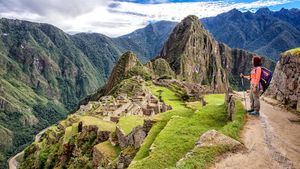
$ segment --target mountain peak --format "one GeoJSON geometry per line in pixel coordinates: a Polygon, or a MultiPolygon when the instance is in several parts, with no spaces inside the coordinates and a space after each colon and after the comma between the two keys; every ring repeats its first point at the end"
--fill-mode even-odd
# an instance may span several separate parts
{"type": "Polygon", "coordinates": [[[261,15],[268,15],[272,13],[272,12],[269,8],[265,7],[266,8],[261,8],[256,11],[256,14],[261,15]]]}
{"type": "Polygon", "coordinates": [[[212,86],[214,91],[224,91],[226,87],[227,82],[222,78],[226,76],[224,71],[221,67],[221,61],[219,55],[217,54],[218,44],[209,33],[203,26],[196,16],[190,15],[182,20],[174,29],[169,38],[166,42],[161,51],[160,56],[166,60],[170,65],[171,68],[178,77],[189,82],[212,86]]]}
{"type": "Polygon", "coordinates": [[[105,87],[105,93],[109,93],[113,87],[121,81],[126,77],[127,77],[130,70],[137,65],[141,65],[136,56],[133,52],[129,51],[127,51],[120,57],[112,71],[112,72],[109,78],[105,87]]]}
{"type": "Polygon", "coordinates": [[[189,15],[183,19],[182,22],[184,22],[188,20],[194,21],[198,21],[199,19],[197,16],[193,15],[189,15]]]}
{"type": "Polygon", "coordinates": [[[232,9],[226,13],[235,14],[241,14],[242,12],[235,8],[232,9]]]}
{"type": "Polygon", "coordinates": [[[180,22],[185,26],[191,26],[195,24],[200,25],[203,29],[203,26],[201,22],[200,22],[198,17],[194,15],[190,15],[186,17],[180,22]]]}

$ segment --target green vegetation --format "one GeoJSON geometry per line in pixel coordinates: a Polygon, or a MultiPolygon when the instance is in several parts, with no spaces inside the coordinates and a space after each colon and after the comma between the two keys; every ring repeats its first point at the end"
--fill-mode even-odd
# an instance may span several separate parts
{"type": "Polygon", "coordinates": [[[282,56],[292,55],[295,56],[300,56],[300,47],[292,49],[291,49],[285,52],[284,52],[282,56]]]}
{"type": "Polygon", "coordinates": [[[65,143],[67,143],[70,139],[72,137],[78,132],[78,123],[75,123],[65,129],[64,140],[65,143]]]}
{"type": "Polygon", "coordinates": [[[169,64],[166,60],[162,58],[159,58],[147,63],[146,65],[149,70],[156,76],[160,78],[170,78],[175,76],[175,74],[172,69],[171,69],[169,64]]]}
{"type": "Polygon", "coordinates": [[[142,91],[143,89],[143,85],[139,83],[136,79],[132,78],[128,78],[130,79],[126,79],[116,85],[110,92],[110,94],[115,95],[113,96],[117,96],[120,93],[127,93],[127,95],[131,97],[132,96],[136,93],[142,91]]]}
{"type": "Polygon", "coordinates": [[[143,126],[144,120],[141,116],[131,115],[129,116],[121,117],[119,120],[118,125],[125,133],[126,135],[130,133],[132,130],[134,128],[139,125],[142,126],[143,126]]]}
{"type": "MultiPolygon", "coordinates": [[[[166,103],[171,105],[173,109],[167,112],[157,115],[158,122],[153,126],[129,168],[161,168],[174,167],[177,161],[185,155],[188,151],[193,149],[196,141],[202,133],[208,130],[213,129],[224,131],[225,134],[236,137],[243,123],[243,111],[240,103],[238,103],[237,116],[233,122],[227,123],[224,101],[224,94],[214,94],[205,96],[205,100],[209,103],[203,107],[187,107],[173,91],[164,87],[150,85],[149,88],[155,95],[159,95],[159,90],[162,90],[162,98],[166,103]]],[[[220,148],[211,148],[198,150],[193,157],[198,158],[197,160],[192,158],[186,163],[185,167],[194,166],[190,168],[203,168],[210,164],[214,159],[214,157],[227,149],[222,147],[220,148]]]]}
{"type": "Polygon", "coordinates": [[[105,121],[101,119],[95,117],[89,116],[82,116],[78,119],[83,122],[83,125],[93,125],[98,126],[101,131],[114,131],[116,127],[116,124],[112,122],[108,121],[105,121]]]}
{"type": "Polygon", "coordinates": [[[104,156],[109,158],[109,159],[113,160],[120,154],[121,150],[119,147],[115,146],[112,145],[109,141],[105,141],[105,142],[100,143],[96,145],[95,144],[95,148],[99,150],[104,156]]]}
{"type": "MultiPolygon", "coordinates": [[[[218,146],[214,146],[212,147],[207,147],[197,148],[193,149],[193,151],[192,155],[185,160],[180,164],[178,168],[201,168],[205,169],[208,166],[214,162],[216,156],[220,155],[225,152],[230,150],[226,147],[218,146]]],[[[240,101],[236,101],[235,119],[231,122],[225,123],[227,124],[220,128],[219,129],[222,133],[231,137],[238,140],[240,131],[245,123],[245,119],[244,108],[241,102],[240,101]]]]}

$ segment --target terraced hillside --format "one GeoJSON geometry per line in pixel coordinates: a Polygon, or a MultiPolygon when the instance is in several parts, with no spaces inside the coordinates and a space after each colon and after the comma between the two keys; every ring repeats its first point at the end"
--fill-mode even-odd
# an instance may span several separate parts
{"type": "Polygon", "coordinates": [[[118,71],[123,70],[124,74],[117,76],[113,72],[109,79],[114,82],[113,88],[105,95],[80,107],[74,114],[70,115],[64,120],[46,130],[41,137],[24,150],[23,157],[15,158],[20,160],[19,168],[95,168],[99,167],[110,168],[154,168],[166,168],[170,167],[187,168],[203,168],[212,163],[216,156],[230,149],[226,146],[200,147],[194,145],[202,134],[213,129],[223,133],[235,139],[239,138],[238,134],[244,122],[243,106],[238,100],[234,111],[235,115],[233,121],[228,121],[227,109],[224,94],[208,94],[212,90],[204,90],[200,84],[193,84],[170,78],[162,79],[152,79],[147,76],[143,76],[140,71],[135,71],[137,66],[143,70],[148,70],[139,63],[135,56],[130,52],[125,54],[119,59],[125,63],[118,62],[114,70],[118,71]]]}
{"type": "Polygon", "coordinates": [[[114,108],[125,106],[127,104],[124,97],[119,96],[115,98],[106,96],[97,102],[92,102],[85,106],[82,106],[78,112],[70,116],[65,120],[50,128],[42,135],[41,139],[25,149],[24,160],[21,164],[20,168],[28,168],[59,167],[76,168],[101,166],[107,168],[127,167],[132,168],[151,168],[154,166],[157,168],[177,167],[181,168],[190,167],[202,168],[210,164],[216,156],[227,150],[225,147],[216,147],[194,148],[195,143],[201,134],[211,129],[218,130],[231,137],[238,139],[238,133],[243,124],[243,106],[237,101],[236,114],[234,121],[228,123],[223,94],[214,94],[206,95],[204,98],[208,104],[202,107],[200,101],[192,102],[187,102],[183,101],[174,89],[154,85],[151,81],[142,83],[145,85],[145,91],[149,90],[153,98],[161,98],[166,105],[170,105],[172,109],[165,112],[156,112],[149,116],[144,113],[133,113],[134,108],[122,111],[120,116],[116,115],[117,110],[108,112],[113,109],[112,105],[116,104],[114,108]],[[191,150],[194,152],[192,156],[179,162],[178,161],[186,155],[191,150]],[[104,105],[110,105],[107,110],[104,105]]]}

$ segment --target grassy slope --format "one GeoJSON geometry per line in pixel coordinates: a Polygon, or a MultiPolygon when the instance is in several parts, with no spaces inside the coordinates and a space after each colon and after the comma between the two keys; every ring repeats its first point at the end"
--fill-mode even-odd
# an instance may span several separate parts
{"type": "Polygon", "coordinates": [[[300,56],[300,47],[292,49],[291,49],[283,53],[283,56],[286,56],[290,54],[291,55],[296,56],[300,56]]]}
{"type": "MultiPolygon", "coordinates": [[[[197,106],[197,110],[190,108],[190,106],[186,107],[184,102],[183,102],[176,96],[174,92],[166,88],[151,85],[149,88],[155,95],[158,95],[158,90],[163,90],[162,98],[165,102],[173,107],[173,110],[160,114],[156,117],[158,121],[151,130],[148,135],[143,144],[129,168],[161,168],[174,167],[177,161],[183,157],[189,150],[193,149],[195,143],[201,134],[210,129],[215,129],[224,131],[227,134],[231,136],[236,136],[242,124],[243,118],[242,111],[237,114],[236,121],[227,124],[224,102],[224,95],[216,94],[218,95],[209,95],[205,97],[208,105],[204,107],[197,106]]],[[[222,148],[215,148],[217,149],[199,150],[199,153],[195,153],[197,160],[195,161],[201,160],[200,164],[192,160],[186,164],[191,167],[193,164],[193,168],[204,168],[200,166],[207,166],[212,158],[217,155],[217,152],[221,152],[222,148]],[[209,153],[205,152],[209,150],[209,153]]],[[[239,103],[237,107],[241,106],[239,103]]]]}
{"type": "Polygon", "coordinates": [[[143,126],[144,120],[144,119],[139,116],[135,115],[130,115],[132,116],[128,116],[122,117],[119,119],[118,126],[120,126],[120,128],[124,131],[126,135],[130,133],[131,132],[133,128],[137,127],[138,125],[143,126]]]}
{"type": "Polygon", "coordinates": [[[104,154],[104,156],[110,159],[111,160],[115,159],[119,155],[121,150],[119,149],[121,148],[112,145],[109,141],[105,141],[105,142],[100,143],[96,145],[95,146],[96,150],[97,149],[104,154]]]}

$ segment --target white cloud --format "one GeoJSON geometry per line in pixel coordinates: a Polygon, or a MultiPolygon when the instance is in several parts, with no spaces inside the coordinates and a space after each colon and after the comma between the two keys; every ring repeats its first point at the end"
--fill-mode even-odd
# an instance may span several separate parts
{"type": "Polygon", "coordinates": [[[148,24],[149,22],[162,20],[179,21],[188,15],[192,14],[201,18],[204,17],[214,16],[221,13],[226,12],[234,8],[242,10],[248,10],[287,3],[289,0],[259,0],[247,3],[230,3],[222,1],[197,2],[181,3],[171,3],[166,0],[152,0],[154,3],[146,4],[139,4],[131,2],[118,2],[111,0],[66,0],[62,1],[58,0],[49,0],[45,1],[35,0],[0,0],[0,16],[2,17],[22,19],[33,21],[50,23],[62,29],[67,32],[99,32],[113,37],[122,35],[131,32],[148,24]],[[164,3],[156,3],[158,2],[166,2],[164,3]]]}

